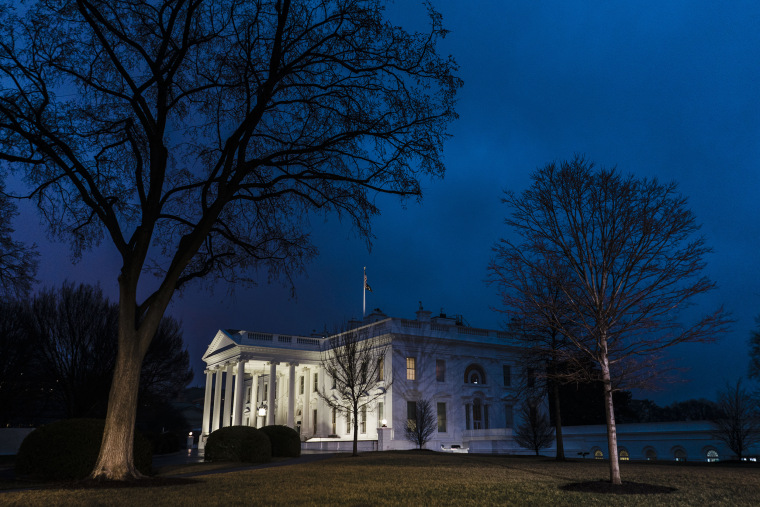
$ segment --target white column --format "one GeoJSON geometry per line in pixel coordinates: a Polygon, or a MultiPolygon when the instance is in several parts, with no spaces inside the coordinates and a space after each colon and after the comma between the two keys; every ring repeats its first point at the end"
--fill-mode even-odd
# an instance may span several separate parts
{"type": "Polygon", "coordinates": [[[295,369],[298,364],[291,362],[289,365],[289,372],[288,395],[288,407],[287,425],[292,428],[295,428],[295,421],[294,417],[295,407],[295,397],[296,373],[295,369]]]}
{"type": "Polygon", "coordinates": [[[251,388],[251,401],[250,403],[251,415],[249,419],[249,425],[253,427],[257,427],[258,417],[258,407],[260,400],[258,395],[259,375],[254,373],[252,377],[251,388]]]}
{"type": "Polygon", "coordinates": [[[305,378],[304,395],[303,400],[301,433],[307,435],[311,434],[312,428],[310,424],[311,417],[310,404],[310,400],[312,389],[312,382],[311,369],[305,367],[303,374],[305,378]]]}
{"type": "Polygon", "coordinates": [[[217,368],[214,373],[215,378],[214,389],[214,399],[212,415],[212,421],[211,428],[212,432],[220,428],[221,403],[222,385],[221,387],[222,375],[222,369],[217,368]]]}
{"type": "Polygon", "coordinates": [[[246,361],[241,359],[238,363],[237,369],[237,373],[235,377],[235,392],[233,410],[233,425],[238,426],[242,424],[242,416],[244,407],[245,385],[245,367],[246,361]]]}
{"type": "Polygon", "coordinates": [[[269,385],[268,402],[267,420],[267,425],[274,425],[277,406],[276,405],[276,370],[277,362],[272,361],[270,364],[269,385]]]}
{"type": "Polygon", "coordinates": [[[202,425],[202,436],[209,435],[210,419],[211,410],[212,396],[213,370],[205,370],[206,378],[206,382],[204,403],[202,425]]]}
{"type": "Polygon", "coordinates": [[[224,406],[222,426],[225,427],[230,426],[231,416],[231,406],[233,395],[233,363],[229,362],[226,367],[226,373],[224,406]]]}

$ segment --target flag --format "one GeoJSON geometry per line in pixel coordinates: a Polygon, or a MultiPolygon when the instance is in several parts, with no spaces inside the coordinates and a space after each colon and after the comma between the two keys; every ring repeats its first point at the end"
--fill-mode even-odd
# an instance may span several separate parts
{"type": "Polygon", "coordinates": [[[367,282],[367,276],[365,272],[364,277],[364,290],[367,291],[372,292],[372,290],[368,283],[367,282]]]}

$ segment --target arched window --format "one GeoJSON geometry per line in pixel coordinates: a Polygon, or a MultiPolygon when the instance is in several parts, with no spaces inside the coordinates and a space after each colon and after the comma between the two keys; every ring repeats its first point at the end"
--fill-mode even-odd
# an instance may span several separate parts
{"type": "Polygon", "coordinates": [[[716,449],[709,449],[706,453],[706,461],[709,462],[718,462],[719,460],[719,455],[716,449]]]}
{"type": "Polygon", "coordinates": [[[598,449],[597,448],[594,452],[594,458],[599,460],[604,459],[604,455],[602,450],[598,449]]]}
{"type": "Polygon", "coordinates": [[[679,447],[674,450],[674,459],[677,461],[685,461],[687,460],[687,456],[686,451],[682,448],[679,447]]]}
{"type": "Polygon", "coordinates": [[[650,447],[646,449],[644,453],[646,460],[652,461],[656,461],[657,459],[657,454],[654,448],[650,447]]]}
{"type": "Polygon", "coordinates": [[[471,364],[466,368],[464,376],[464,383],[475,384],[486,384],[486,378],[485,374],[481,366],[475,364],[471,364]]]}
{"type": "Polygon", "coordinates": [[[626,461],[630,460],[629,452],[626,449],[622,448],[619,452],[619,460],[622,461],[626,461]]]}

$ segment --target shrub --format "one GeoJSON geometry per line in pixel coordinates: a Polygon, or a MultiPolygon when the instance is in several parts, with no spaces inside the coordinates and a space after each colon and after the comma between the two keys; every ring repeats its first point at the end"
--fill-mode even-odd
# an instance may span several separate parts
{"type": "MultiPolygon", "coordinates": [[[[15,467],[17,475],[26,475],[45,480],[76,480],[86,478],[92,471],[97,460],[104,431],[105,421],[98,419],[70,419],[59,421],[39,427],[29,434],[22,443],[16,456],[15,467]]],[[[134,445],[134,460],[136,468],[145,475],[151,474],[152,456],[152,447],[150,442],[136,431],[134,445]]]]}
{"type": "Polygon", "coordinates": [[[209,435],[205,447],[204,455],[206,461],[233,461],[257,463],[270,462],[272,454],[272,446],[267,435],[253,427],[243,426],[230,426],[216,430],[209,435]]]}
{"type": "Polygon", "coordinates": [[[267,435],[270,439],[273,457],[298,457],[301,453],[301,443],[299,435],[295,430],[287,426],[281,425],[271,425],[260,428],[260,430],[267,435]]]}

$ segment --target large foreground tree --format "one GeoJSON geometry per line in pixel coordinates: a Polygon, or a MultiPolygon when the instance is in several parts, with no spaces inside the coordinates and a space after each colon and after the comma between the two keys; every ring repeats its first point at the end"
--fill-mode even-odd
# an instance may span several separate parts
{"type": "MultiPolygon", "coordinates": [[[[531,186],[520,195],[507,191],[504,201],[511,211],[505,222],[516,234],[516,240],[504,239],[500,245],[524,272],[537,272],[561,289],[567,310],[553,325],[590,361],[591,368],[567,370],[576,378],[580,375],[594,381],[594,370],[603,384],[610,460],[610,479],[613,484],[620,484],[613,392],[624,387],[652,385],[661,350],[680,343],[710,340],[727,325],[726,317],[721,308],[689,326],[678,325],[677,314],[696,296],[714,288],[714,283],[702,275],[704,255],[709,251],[702,237],[696,235],[699,227],[674,183],[662,184],[657,181],[624,176],[614,169],[596,169],[581,156],[571,160],[547,165],[533,174],[531,186]],[[546,269],[558,262],[565,266],[563,270],[546,269]]],[[[520,277],[504,277],[505,289],[521,294],[520,277]]],[[[534,309],[551,313],[553,307],[539,303],[534,309]]]]}
{"type": "Polygon", "coordinates": [[[213,274],[229,281],[263,274],[287,279],[317,252],[308,237],[308,218],[333,211],[348,217],[365,237],[370,238],[369,219],[379,211],[374,201],[377,193],[420,196],[419,177],[443,175],[441,151],[459,83],[453,60],[438,56],[435,44],[445,35],[439,15],[430,9],[431,29],[425,34],[411,34],[385,21],[380,0],[132,0],[37,0],[18,16],[7,0],[0,3],[0,161],[22,172],[53,235],[71,240],[75,254],[106,239],[119,254],[119,344],[103,440],[93,478],[124,479],[140,477],[133,465],[132,444],[141,362],[174,292],[193,280],[213,274]]]}

